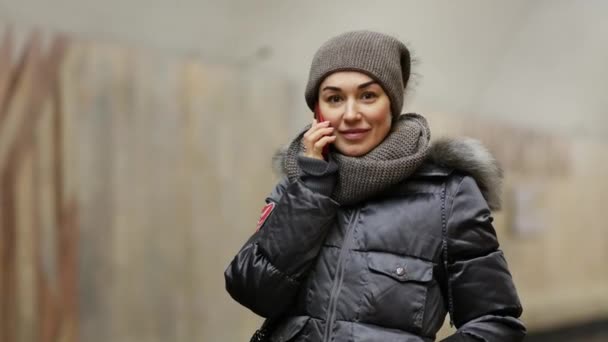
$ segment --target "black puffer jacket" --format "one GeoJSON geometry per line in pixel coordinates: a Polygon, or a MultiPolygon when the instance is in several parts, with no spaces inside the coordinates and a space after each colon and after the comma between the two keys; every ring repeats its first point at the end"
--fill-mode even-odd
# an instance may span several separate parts
{"type": "Polygon", "coordinates": [[[260,230],[253,235],[236,256],[225,272],[227,291],[239,302],[261,316],[276,318],[271,341],[400,341],[433,341],[449,309],[458,332],[447,341],[522,341],[526,330],[518,318],[523,311],[492,224],[490,206],[496,207],[499,174],[492,159],[482,147],[474,142],[443,141],[434,144],[429,160],[412,177],[379,196],[356,206],[342,207],[328,197],[311,190],[300,181],[291,184],[284,179],[266,200],[276,204],[273,211],[260,230]]]}

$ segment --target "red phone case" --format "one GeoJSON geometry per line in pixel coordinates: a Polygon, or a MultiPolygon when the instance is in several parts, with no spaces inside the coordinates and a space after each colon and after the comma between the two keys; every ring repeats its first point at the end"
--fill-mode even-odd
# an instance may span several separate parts
{"type": "MultiPolygon", "coordinates": [[[[326,121],[322,115],[320,111],[320,108],[318,102],[315,107],[315,117],[319,123],[326,121]]],[[[324,159],[328,159],[327,158],[329,151],[329,144],[328,144],[324,146],[322,153],[324,159]]]]}

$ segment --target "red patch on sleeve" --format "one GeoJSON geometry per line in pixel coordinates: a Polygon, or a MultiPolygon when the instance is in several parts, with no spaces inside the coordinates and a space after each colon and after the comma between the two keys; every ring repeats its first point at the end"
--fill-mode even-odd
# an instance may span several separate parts
{"type": "Polygon", "coordinates": [[[262,226],[270,215],[271,213],[274,209],[276,205],[274,202],[270,202],[263,207],[260,218],[257,224],[256,231],[257,232],[262,226]]]}

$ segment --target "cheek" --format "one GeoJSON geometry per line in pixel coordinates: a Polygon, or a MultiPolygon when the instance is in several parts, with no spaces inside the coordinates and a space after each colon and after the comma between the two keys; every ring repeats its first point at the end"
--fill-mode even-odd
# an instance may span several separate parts
{"type": "Polygon", "coordinates": [[[340,126],[341,120],[341,115],[337,115],[331,111],[325,111],[327,112],[322,112],[325,120],[330,122],[330,126],[336,128],[340,126]]]}
{"type": "Polygon", "coordinates": [[[332,118],[334,119],[328,119],[330,122],[330,126],[335,128],[337,129],[340,125],[340,119],[332,118]]]}
{"type": "Polygon", "coordinates": [[[379,108],[379,110],[375,111],[370,117],[370,119],[375,127],[382,130],[386,129],[388,127],[390,129],[392,117],[391,119],[390,109],[384,108],[379,108]]]}
{"type": "Polygon", "coordinates": [[[390,124],[382,123],[383,124],[379,125],[375,128],[375,132],[372,143],[376,145],[382,142],[387,135],[389,134],[390,130],[390,124]]]}
{"type": "Polygon", "coordinates": [[[330,121],[331,126],[334,127],[338,127],[340,120],[339,118],[340,116],[337,111],[329,106],[323,102],[321,102],[319,106],[319,109],[325,121],[330,121]]]}

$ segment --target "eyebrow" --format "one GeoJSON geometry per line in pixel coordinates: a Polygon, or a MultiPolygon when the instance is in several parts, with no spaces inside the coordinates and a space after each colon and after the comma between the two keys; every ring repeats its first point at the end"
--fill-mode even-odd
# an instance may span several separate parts
{"type": "MultiPolygon", "coordinates": [[[[367,87],[373,84],[377,84],[378,83],[374,80],[367,82],[362,84],[358,86],[358,89],[362,89],[367,87]]],[[[322,91],[329,90],[337,91],[341,91],[341,88],[332,86],[327,86],[323,88],[322,91]]]]}

